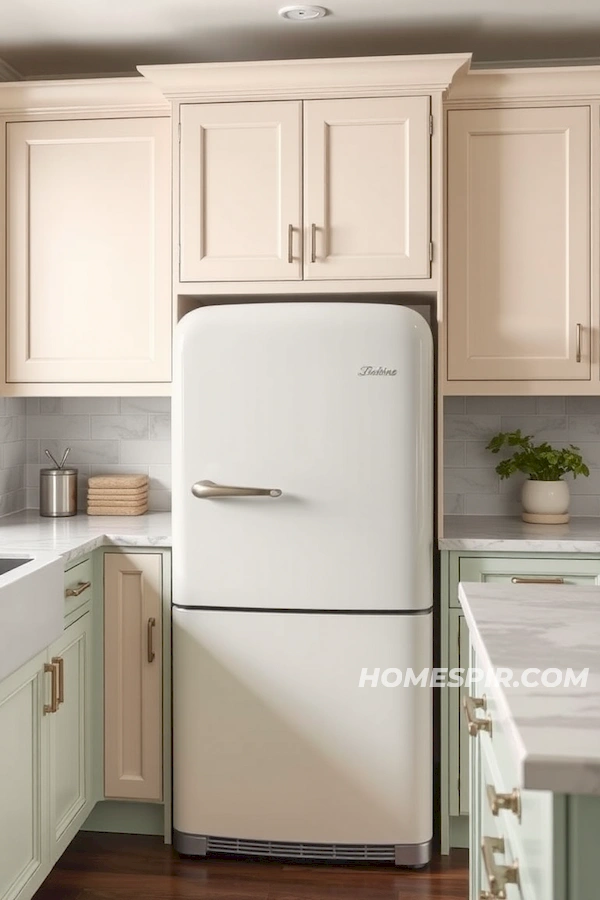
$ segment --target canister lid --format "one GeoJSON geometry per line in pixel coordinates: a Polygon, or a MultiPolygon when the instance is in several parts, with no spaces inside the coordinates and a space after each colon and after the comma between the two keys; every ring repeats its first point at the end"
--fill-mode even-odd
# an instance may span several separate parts
{"type": "Polygon", "coordinates": [[[78,471],[76,468],[43,468],[39,471],[41,476],[52,477],[59,477],[69,475],[77,475],[78,471]]]}

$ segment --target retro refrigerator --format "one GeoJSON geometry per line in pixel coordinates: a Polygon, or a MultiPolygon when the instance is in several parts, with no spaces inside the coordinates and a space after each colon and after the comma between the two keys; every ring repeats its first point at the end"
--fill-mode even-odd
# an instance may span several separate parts
{"type": "Polygon", "coordinates": [[[428,679],[417,679],[432,662],[432,380],[432,337],[427,323],[416,311],[389,303],[284,301],[211,306],[188,313],[177,326],[173,410],[173,810],[175,848],[184,854],[222,853],[301,859],[388,861],[418,867],[429,862],[432,831],[432,697],[428,679]]]}

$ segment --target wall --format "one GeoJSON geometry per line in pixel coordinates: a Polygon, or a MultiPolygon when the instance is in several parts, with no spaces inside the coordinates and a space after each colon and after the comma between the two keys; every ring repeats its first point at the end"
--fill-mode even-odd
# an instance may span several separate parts
{"type": "Polygon", "coordinates": [[[574,442],[579,447],[591,471],[590,478],[570,479],[571,495],[570,514],[581,516],[600,516],[600,397],[451,397],[444,400],[444,509],[446,515],[520,515],[519,494],[524,475],[501,481],[494,470],[500,458],[484,449],[487,442],[498,431],[511,431],[521,427],[522,432],[561,446],[574,442]]]}
{"type": "Polygon", "coordinates": [[[59,460],[67,446],[72,447],[68,462],[79,470],[78,500],[80,509],[85,509],[88,476],[98,474],[148,474],[150,478],[149,507],[153,510],[169,510],[171,502],[170,398],[37,398],[24,400],[26,415],[27,458],[25,467],[26,507],[39,508],[39,469],[52,465],[43,452],[46,447],[59,460]]]}

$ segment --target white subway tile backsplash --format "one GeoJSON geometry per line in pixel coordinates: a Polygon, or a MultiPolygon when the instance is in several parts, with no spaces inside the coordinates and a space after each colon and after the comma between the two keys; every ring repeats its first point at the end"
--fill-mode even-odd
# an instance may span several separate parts
{"type": "Polygon", "coordinates": [[[148,439],[149,433],[148,416],[140,415],[99,415],[91,417],[91,436],[93,440],[101,440],[110,439],[123,441],[148,439]]]}
{"type": "MultiPolygon", "coordinates": [[[[40,461],[46,459],[43,449],[47,448],[59,461],[67,447],[71,448],[68,460],[69,464],[75,466],[81,464],[114,464],[120,462],[120,442],[116,440],[46,440],[40,439],[40,461]]],[[[47,461],[47,465],[52,464],[47,461]]]]}
{"type": "Polygon", "coordinates": [[[30,438],[68,440],[84,440],[91,438],[90,417],[83,415],[74,415],[68,416],[57,414],[41,414],[37,416],[28,416],[27,423],[27,436],[30,438]]]}
{"type": "Polygon", "coordinates": [[[494,471],[488,468],[474,468],[446,468],[444,475],[444,487],[449,493],[460,494],[485,494],[498,492],[498,479],[494,471]]]}
{"type": "Polygon", "coordinates": [[[171,436],[171,418],[170,414],[153,414],[149,415],[149,438],[152,440],[170,440],[171,436]]]}
{"type": "Polygon", "coordinates": [[[120,461],[123,463],[136,464],[159,465],[170,464],[171,458],[171,446],[170,441],[165,441],[159,440],[153,441],[150,440],[146,441],[123,441],[120,445],[120,461]]]}
{"type": "Polygon", "coordinates": [[[600,397],[497,397],[465,398],[451,397],[444,401],[444,482],[446,514],[485,515],[520,515],[520,492],[525,476],[519,475],[501,481],[494,468],[505,454],[492,454],[484,448],[492,436],[499,430],[510,431],[519,428],[539,441],[546,440],[559,446],[575,443],[592,471],[589,478],[569,479],[572,494],[571,515],[592,516],[600,515],[600,397]],[[464,445],[464,462],[460,462],[461,456],[460,445],[464,445]]]}
{"type": "Polygon", "coordinates": [[[548,416],[563,416],[566,412],[566,397],[549,397],[540,397],[536,398],[536,411],[537,415],[548,416]]]}
{"type": "Polygon", "coordinates": [[[121,414],[156,413],[170,413],[170,398],[166,397],[159,397],[155,398],[122,398],[120,410],[121,414]]]}
{"type": "Polygon", "coordinates": [[[500,430],[501,420],[500,415],[482,415],[478,416],[456,415],[445,415],[444,424],[444,435],[446,440],[488,440],[494,434],[500,430]]]}
{"type": "Polygon", "coordinates": [[[450,441],[445,441],[444,446],[444,464],[448,467],[460,467],[465,465],[466,457],[466,445],[464,442],[450,441]]]}
{"type": "Polygon", "coordinates": [[[557,441],[567,441],[567,433],[568,421],[566,416],[556,416],[552,417],[542,416],[515,416],[503,415],[501,421],[501,431],[510,432],[519,429],[525,434],[533,434],[538,440],[557,441]]]}
{"type": "Polygon", "coordinates": [[[150,488],[154,490],[171,490],[171,465],[149,465],[150,488]]]}
{"type": "Polygon", "coordinates": [[[63,403],[62,398],[45,398],[40,398],[40,413],[48,415],[58,415],[63,413],[63,403]]]}
{"type": "Polygon", "coordinates": [[[19,427],[0,422],[0,429],[13,436],[16,448],[7,451],[8,444],[0,445],[0,463],[2,452],[7,453],[10,463],[20,460],[22,471],[23,502],[34,507],[39,506],[39,468],[50,465],[44,454],[44,447],[59,459],[67,446],[72,447],[68,463],[78,468],[78,504],[81,510],[86,506],[88,477],[92,474],[148,474],[150,478],[149,504],[151,509],[169,510],[171,499],[170,405],[170,398],[76,398],[30,398],[22,405],[28,414],[22,417],[27,440],[18,439],[19,427]]]}
{"type": "Polygon", "coordinates": [[[62,412],[67,415],[75,414],[96,415],[118,415],[121,411],[121,398],[98,398],[72,397],[72,398],[62,398],[62,412]]]}
{"type": "Polygon", "coordinates": [[[535,415],[536,411],[536,399],[533,397],[466,397],[466,414],[471,415],[535,415]]]}

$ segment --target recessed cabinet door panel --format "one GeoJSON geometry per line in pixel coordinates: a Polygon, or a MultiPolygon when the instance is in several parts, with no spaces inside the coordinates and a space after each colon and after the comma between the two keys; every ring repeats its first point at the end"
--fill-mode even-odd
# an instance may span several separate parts
{"type": "Polygon", "coordinates": [[[471,110],[450,111],[448,119],[448,378],[452,380],[586,380],[590,378],[590,141],[589,108],[555,108],[471,110]]]}
{"type": "Polygon", "coordinates": [[[171,304],[170,119],[154,118],[9,123],[7,127],[7,380],[11,382],[170,382],[171,304]]]}
{"type": "Polygon", "coordinates": [[[428,97],[404,97],[310,101],[304,104],[305,279],[428,278],[430,274],[429,243],[430,102],[428,97]]]}
{"type": "Polygon", "coordinates": [[[162,559],[160,554],[138,554],[106,553],[104,561],[104,608],[105,738],[105,797],[160,801],[162,797],[162,607],[161,595],[162,559]]]}
{"type": "Polygon", "coordinates": [[[52,859],[58,859],[87,817],[92,807],[91,784],[92,766],[91,751],[91,613],[88,612],[68,628],[63,635],[50,649],[49,655],[54,664],[62,667],[63,688],[61,701],[56,713],[49,717],[50,733],[50,779],[51,789],[50,804],[51,826],[50,838],[52,859]]]}
{"type": "Polygon", "coordinates": [[[21,896],[31,896],[42,880],[47,862],[47,854],[43,831],[45,809],[43,783],[46,774],[43,765],[42,728],[42,690],[43,668],[46,656],[45,651],[0,683],[0,897],[12,899],[21,896]]]}
{"type": "Polygon", "coordinates": [[[295,280],[301,279],[301,101],[209,104],[184,104],[181,108],[180,281],[295,280]]]}

